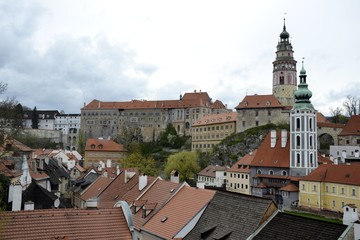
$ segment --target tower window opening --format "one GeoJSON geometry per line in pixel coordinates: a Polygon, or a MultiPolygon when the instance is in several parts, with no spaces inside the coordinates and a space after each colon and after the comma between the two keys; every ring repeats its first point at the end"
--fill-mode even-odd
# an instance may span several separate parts
{"type": "Polygon", "coordinates": [[[280,84],[283,85],[284,83],[284,76],[280,76],[280,84]]]}

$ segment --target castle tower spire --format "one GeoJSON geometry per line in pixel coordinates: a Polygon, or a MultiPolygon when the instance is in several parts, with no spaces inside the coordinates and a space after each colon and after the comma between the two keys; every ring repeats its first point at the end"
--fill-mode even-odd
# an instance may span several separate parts
{"type": "Polygon", "coordinates": [[[304,57],[302,63],[302,68],[300,72],[300,82],[297,89],[294,94],[296,102],[290,112],[290,171],[292,176],[305,176],[318,167],[317,156],[317,129],[316,125],[317,121],[316,116],[316,111],[311,103],[310,98],[312,97],[312,93],[308,88],[306,81],[307,76],[304,67],[304,57]]]}
{"type": "Polygon", "coordinates": [[[273,64],[273,95],[280,101],[282,105],[287,106],[292,106],[294,103],[294,93],[296,89],[297,82],[296,77],[297,73],[296,68],[296,62],[293,57],[294,52],[290,40],[290,34],[287,32],[285,18],[284,19],[283,31],[280,34],[280,38],[277,45],[276,58],[273,64]]]}

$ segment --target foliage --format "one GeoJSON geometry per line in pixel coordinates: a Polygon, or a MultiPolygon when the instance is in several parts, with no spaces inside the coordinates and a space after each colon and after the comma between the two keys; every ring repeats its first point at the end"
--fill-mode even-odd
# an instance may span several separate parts
{"type": "Polygon", "coordinates": [[[360,97],[359,97],[348,95],[347,98],[348,99],[343,102],[343,105],[348,116],[357,115],[359,115],[360,113],[360,97]]]}
{"type": "Polygon", "coordinates": [[[39,120],[38,119],[38,115],[36,106],[35,106],[32,113],[32,128],[34,129],[38,129],[39,125],[38,127],[39,120]]]}
{"type": "Polygon", "coordinates": [[[345,124],[348,120],[348,118],[344,115],[343,114],[343,109],[342,109],[339,107],[335,108],[334,110],[334,108],[330,108],[331,117],[330,121],[333,123],[345,124]]]}
{"type": "Polygon", "coordinates": [[[59,147],[58,144],[47,138],[40,138],[32,134],[23,132],[23,133],[17,135],[16,138],[18,140],[29,147],[34,149],[41,148],[55,149],[59,147]]]}
{"type": "Polygon", "coordinates": [[[0,175],[0,211],[2,210],[6,210],[7,206],[8,194],[8,190],[10,183],[10,179],[7,177],[1,174],[0,175]]]}
{"type": "Polygon", "coordinates": [[[80,155],[84,156],[85,154],[85,147],[86,143],[85,140],[85,136],[84,132],[80,130],[79,134],[77,150],[78,151],[80,155]]]}
{"type": "Polygon", "coordinates": [[[194,179],[196,174],[200,171],[200,167],[198,161],[198,156],[196,152],[194,152],[182,151],[171,155],[168,157],[167,162],[165,166],[165,173],[169,176],[171,172],[171,171],[175,170],[179,171],[180,181],[192,180],[194,179]]]}
{"type": "Polygon", "coordinates": [[[137,126],[129,126],[125,127],[125,125],[119,132],[117,136],[114,139],[115,142],[122,144],[127,148],[130,143],[135,141],[136,142],[140,143],[143,142],[143,137],[141,132],[141,128],[137,126]]]}
{"type": "Polygon", "coordinates": [[[152,157],[148,156],[147,157],[141,154],[141,152],[133,152],[127,157],[122,160],[122,167],[129,168],[129,167],[133,167],[138,168],[139,172],[147,175],[154,176],[158,175],[158,171],[156,167],[155,166],[155,161],[152,157]]]}
{"type": "Polygon", "coordinates": [[[164,132],[161,132],[159,140],[159,144],[162,146],[172,148],[178,149],[182,147],[185,143],[187,139],[187,137],[185,136],[180,136],[178,135],[176,130],[173,125],[169,123],[166,128],[164,132]]]}

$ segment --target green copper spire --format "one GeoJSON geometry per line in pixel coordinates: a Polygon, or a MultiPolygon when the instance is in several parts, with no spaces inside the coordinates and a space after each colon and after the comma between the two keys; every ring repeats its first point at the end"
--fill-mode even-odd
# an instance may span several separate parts
{"type": "Polygon", "coordinates": [[[307,86],[306,80],[307,74],[306,76],[306,71],[304,68],[304,57],[302,63],[302,68],[300,72],[300,82],[298,86],[298,88],[295,92],[295,103],[292,109],[292,110],[299,109],[314,109],[313,105],[311,103],[310,98],[312,97],[312,93],[308,88],[308,84],[307,86]]]}

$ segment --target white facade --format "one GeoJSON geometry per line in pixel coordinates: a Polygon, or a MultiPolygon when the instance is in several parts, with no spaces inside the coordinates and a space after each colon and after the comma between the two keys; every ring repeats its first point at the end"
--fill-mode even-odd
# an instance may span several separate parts
{"type": "Polygon", "coordinates": [[[55,122],[54,126],[55,130],[57,130],[61,131],[62,135],[62,141],[65,149],[70,150],[77,150],[79,132],[80,128],[81,120],[80,114],[60,114],[55,116],[55,122]]]}
{"type": "Polygon", "coordinates": [[[359,158],[360,148],[359,146],[330,146],[330,155],[331,161],[332,159],[335,164],[344,163],[345,163],[345,159],[351,157],[355,158],[359,158]]]}

